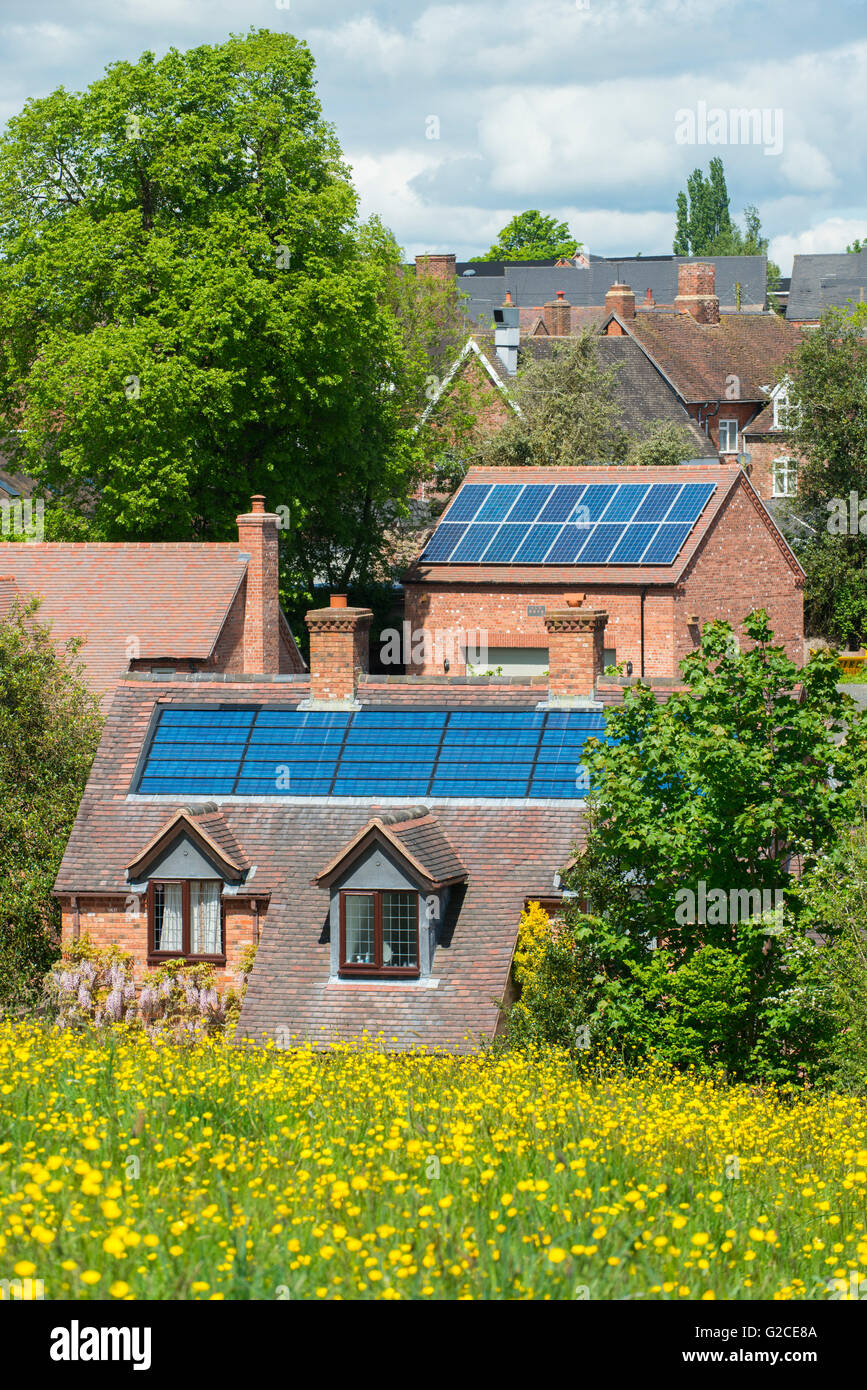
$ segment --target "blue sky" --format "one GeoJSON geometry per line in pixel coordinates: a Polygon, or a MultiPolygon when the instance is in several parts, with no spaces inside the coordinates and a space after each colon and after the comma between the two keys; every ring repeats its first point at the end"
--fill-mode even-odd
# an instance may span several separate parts
{"type": "Polygon", "coordinates": [[[734,213],[755,202],[775,258],[787,274],[795,251],[840,251],[856,236],[867,238],[867,0],[500,0],[445,4],[387,0],[67,0],[2,0],[0,10],[0,122],[19,109],[28,96],[87,86],[114,59],[219,41],[252,25],[295,33],[314,53],[325,116],[335,124],[361,196],[363,213],[379,212],[408,252],[455,251],[460,259],[486,249],[512,213],[533,206],[567,220],[576,236],[598,255],[670,252],[676,195],[692,168],[723,156],[734,213]],[[732,110],[765,111],[765,134],[747,143],[732,110]],[[682,112],[695,113],[697,142],[704,110],[706,131],[725,143],[679,143],[688,124],[682,112]]]}

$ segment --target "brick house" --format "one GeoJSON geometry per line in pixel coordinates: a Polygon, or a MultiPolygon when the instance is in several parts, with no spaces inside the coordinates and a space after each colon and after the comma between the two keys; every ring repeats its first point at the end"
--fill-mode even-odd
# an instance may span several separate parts
{"type": "Polygon", "coordinates": [[[831,307],[846,309],[853,305],[864,303],[867,286],[867,252],[800,254],[794,257],[790,289],[785,316],[789,322],[808,328],[817,326],[825,310],[831,307]]]}
{"type": "Polygon", "coordinates": [[[422,674],[490,669],[513,675],[538,675],[548,669],[552,647],[551,611],[581,605],[607,613],[603,644],[605,664],[629,663],[626,674],[670,681],[678,676],[680,661],[699,644],[701,624],[711,619],[729,619],[736,631],[749,611],[764,606],[779,641],[799,665],[803,659],[803,572],[769,511],[738,464],[695,463],[672,468],[588,467],[544,469],[471,469],[405,580],[407,628],[427,633],[416,667],[422,674]]]}
{"type": "MultiPolygon", "coordinates": [[[[799,329],[774,313],[722,312],[715,290],[715,272],[712,264],[684,263],[678,267],[678,293],[670,309],[657,308],[651,313],[636,312],[635,298],[629,285],[613,285],[606,299],[607,316],[600,331],[605,335],[631,336],[672,388],[688,412],[713,443],[723,461],[735,462],[744,452],[744,438],[771,401],[776,379],[783,365],[802,339],[799,329]]],[[[772,498],[772,473],[754,460],[748,466],[756,472],[752,483],[761,497],[772,498]]]]}
{"type": "Polygon", "coordinates": [[[369,675],[370,610],[347,607],[337,597],[330,607],[309,613],[311,673],[281,673],[275,643],[262,650],[263,672],[172,674],[137,669],[120,676],[90,779],[56,881],[64,942],[86,933],[98,945],[118,942],[133,955],[138,983],[166,959],[211,962],[222,989],[235,981],[244,948],[259,946],[239,1027],[244,1037],[322,1041],[382,1032],[392,1046],[470,1050],[501,1025],[521,910],[533,898],[555,907],[562,895],[560,872],[583,835],[585,784],[578,775],[584,741],[602,733],[603,716],[596,696],[605,613],[565,609],[558,618],[548,677],[511,680],[369,675]]]}
{"type": "Polygon", "coordinates": [[[40,595],[39,618],[51,624],[52,634],[60,645],[75,635],[86,639],[80,654],[87,683],[107,708],[117,681],[128,671],[242,674],[273,667],[282,672],[303,672],[305,666],[277,597],[277,518],[264,514],[264,498],[253,497],[251,512],[237,517],[239,541],[222,543],[71,543],[27,542],[5,545],[0,552],[0,619],[14,600],[40,595]]]}

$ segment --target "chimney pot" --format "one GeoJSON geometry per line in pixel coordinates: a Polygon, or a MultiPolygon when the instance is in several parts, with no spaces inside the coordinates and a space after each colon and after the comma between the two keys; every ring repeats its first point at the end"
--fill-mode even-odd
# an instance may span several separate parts
{"type": "Polygon", "coordinates": [[[265,509],[265,499],[264,495],[258,494],[252,496],[252,513],[264,513],[265,509]]]}
{"type": "Polygon", "coordinates": [[[359,676],[369,670],[369,632],[373,616],[371,609],[347,607],[345,595],[332,595],[330,607],[307,612],[306,622],[310,632],[310,691],[312,704],[345,704],[355,699],[359,676]]]}
{"type": "Polygon", "coordinates": [[[347,608],[347,594],[332,594],[330,598],[330,608],[347,608]]]}
{"type": "Polygon", "coordinates": [[[551,701],[580,699],[593,700],[595,693],[596,682],[602,674],[604,659],[604,631],[608,618],[606,611],[594,608],[570,607],[564,609],[548,611],[544,619],[548,637],[549,671],[549,697],[551,701]]]}

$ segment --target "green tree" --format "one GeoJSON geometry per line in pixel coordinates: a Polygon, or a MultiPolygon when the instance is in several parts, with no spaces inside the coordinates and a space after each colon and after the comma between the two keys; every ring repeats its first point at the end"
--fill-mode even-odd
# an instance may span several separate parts
{"type": "Polygon", "coordinates": [[[521,261],[564,257],[572,258],[582,244],[571,237],[570,230],[567,223],[561,222],[536,210],[529,210],[514,216],[500,232],[497,240],[485,254],[472,257],[472,261],[521,261]]]}
{"type": "Polygon", "coordinates": [[[867,250],[867,242],[863,242],[858,238],[856,238],[851,245],[847,245],[846,250],[847,253],[859,254],[863,251],[867,250]]]}
{"type": "MultiPolygon", "coordinates": [[[[706,256],[767,255],[769,240],[762,233],[759,213],[755,205],[747,205],[744,211],[744,229],[732,220],[729,208],[730,202],[722,158],[711,159],[707,178],[698,167],[687,178],[687,192],[679,191],[676,201],[676,228],[673,250],[676,255],[706,256]]],[[[779,282],[780,272],[776,263],[768,261],[768,286],[771,291],[779,282]]]]}
{"type": "Polygon", "coordinates": [[[589,462],[622,460],[631,440],[619,422],[619,407],[613,390],[619,365],[603,366],[596,348],[594,335],[587,331],[565,345],[555,344],[550,355],[532,357],[518,372],[512,392],[522,412],[494,434],[481,442],[476,461],[494,466],[563,466],[589,462]]]}
{"type": "Polygon", "coordinates": [[[695,441],[688,428],[671,421],[654,420],[648,423],[642,433],[633,437],[623,461],[626,466],[651,466],[656,467],[675,466],[694,456],[695,441]]]}
{"type": "Polygon", "coordinates": [[[844,645],[867,642],[867,506],[860,508],[867,499],[867,353],[863,336],[867,321],[867,305],[853,305],[846,309],[829,307],[817,328],[806,335],[780,374],[790,381],[789,400],[795,408],[788,413],[789,447],[798,458],[798,497],[787,508],[810,528],[791,528],[791,543],[808,576],[805,590],[807,630],[844,645]]]}
{"type": "Polygon", "coordinates": [[[114,64],[82,94],[59,90],[26,104],[0,137],[0,422],[16,466],[38,478],[57,498],[92,495],[95,523],[110,538],[227,538],[254,490],[289,508],[284,551],[310,587],[317,573],[341,583],[365,573],[380,546],[391,500],[406,497],[415,465],[406,406],[418,387],[399,326],[386,304],[396,253],[382,238],[360,236],[355,197],[333,130],[323,119],[315,93],[313,60],[306,46],[290,36],[256,29],[218,45],[114,64]]]}
{"type": "Polygon", "coordinates": [[[583,759],[592,787],[590,833],[569,882],[591,905],[593,920],[576,919],[592,935],[610,936],[605,970],[597,964],[588,1010],[609,1012],[618,997],[627,1018],[643,1010],[647,1038],[655,1039],[674,1060],[722,1061],[731,1073],[793,1080],[795,1066],[821,1065],[830,1027],[820,970],[791,893],[794,863],[800,858],[809,870],[855,813],[858,775],[867,761],[867,723],[837,689],[838,669],[832,654],[818,652],[801,672],[775,643],[763,612],[747,617],[743,628],[752,645],[741,653],[727,623],[706,624],[699,649],[680,664],[686,687],[660,704],[648,687],[638,684],[606,716],[607,744],[586,747],[583,759]],[[713,1009],[723,984],[734,1005],[727,1020],[713,1009]]]}
{"type": "Polygon", "coordinates": [[[0,1002],[29,1004],[38,999],[43,975],[57,952],[60,921],[59,907],[51,892],[98,742],[101,721],[96,700],[81,681],[81,667],[75,660],[78,642],[69,642],[63,652],[56,651],[47,628],[37,622],[38,601],[32,600],[26,605],[16,604],[0,624],[0,1002]]]}

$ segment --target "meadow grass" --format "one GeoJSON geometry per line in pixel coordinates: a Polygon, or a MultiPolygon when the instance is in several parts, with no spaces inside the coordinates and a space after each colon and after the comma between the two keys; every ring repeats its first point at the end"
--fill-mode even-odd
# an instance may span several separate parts
{"type": "Polygon", "coordinates": [[[47,1299],[127,1298],[160,1299],[556,1299],[849,1298],[867,1270],[867,1108],[860,1098],[805,1092],[793,1096],[650,1067],[632,1073],[553,1051],[452,1056],[389,1053],[383,1045],[290,1050],[233,1047],[220,1040],[181,1047],[134,1032],[75,1033],[7,1020],[0,1022],[0,1279],[42,1279],[47,1299]]]}

